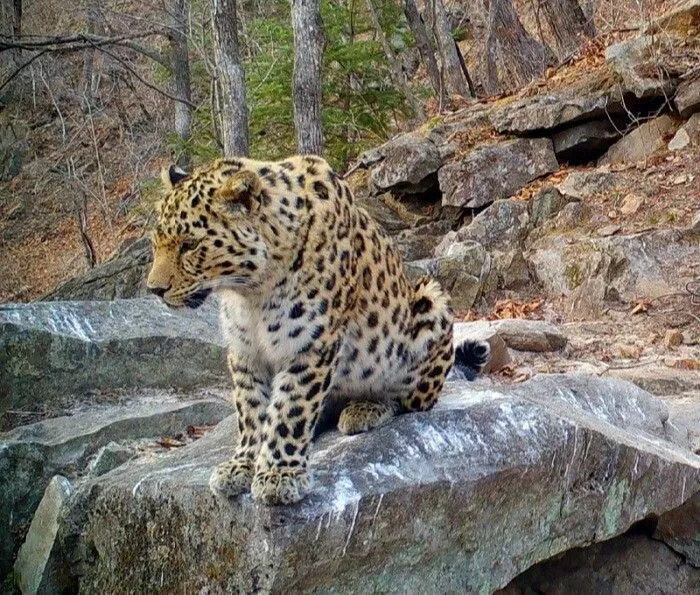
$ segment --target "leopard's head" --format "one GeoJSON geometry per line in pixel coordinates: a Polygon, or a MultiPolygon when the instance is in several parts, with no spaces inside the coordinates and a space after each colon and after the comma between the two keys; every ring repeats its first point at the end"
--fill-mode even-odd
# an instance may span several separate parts
{"type": "Polygon", "coordinates": [[[162,177],[167,193],[157,206],[157,221],[152,234],[153,262],[147,281],[148,289],[173,307],[199,307],[213,290],[224,288],[248,291],[258,288],[264,278],[268,263],[269,243],[266,232],[260,227],[266,218],[260,216],[263,190],[260,178],[255,172],[217,162],[214,166],[188,174],[174,167],[164,170],[162,177]]]}

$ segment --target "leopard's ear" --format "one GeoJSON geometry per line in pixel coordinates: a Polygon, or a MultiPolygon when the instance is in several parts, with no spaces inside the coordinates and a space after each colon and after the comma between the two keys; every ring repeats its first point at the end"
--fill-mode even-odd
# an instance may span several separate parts
{"type": "Polygon", "coordinates": [[[251,211],[255,206],[259,204],[258,198],[262,191],[262,182],[257,174],[248,170],[244,170],[238,172],[224,180],[222,184],[215,193],[215,197],[224,201],[233,208],[242,206],[251,211]]]}
{"type": "Polygon", "coordinates": [[[173,164],[168,168],[163,168],[161,171],[161,180],[166,190],[170,191],[179,183],[188,177],[189,177],[189,174],[173,164]]]}

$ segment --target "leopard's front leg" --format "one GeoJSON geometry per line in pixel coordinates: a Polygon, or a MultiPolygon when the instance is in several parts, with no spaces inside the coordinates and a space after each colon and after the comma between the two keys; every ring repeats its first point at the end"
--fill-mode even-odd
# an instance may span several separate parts
{"type": "Polygon", "coordinates": [[[308,452],[313,434],[313,430],[330,387],[337,348],[330,351],[299,356],[283,371],[277,374],[273,381],[272,399],[268,407],[262,438],[263,442],[255,466],[255,475],[251,487],[252,497],[267,504],[289,504],[301,500],[310,488],[310,479],[307,468],[308,452]]]}
{"type": "Polygon", "coordinates": [[[234,387],[232,397],[238,416],[239,439],[237,447],[232,458],[216,467],[210,477],[209,485],[214,493],[235,496],[250,489],[254,471],[255,461],[260,450],[262,432],[266,416],[266,411],[269,401],[269,390],[263,374],[256,370],[251,359],[229,352],[228,363],[234,387]]]}

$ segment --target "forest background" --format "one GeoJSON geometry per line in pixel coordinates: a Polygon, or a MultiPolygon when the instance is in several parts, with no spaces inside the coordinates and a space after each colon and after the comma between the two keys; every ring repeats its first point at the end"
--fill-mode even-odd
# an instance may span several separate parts
{"type": "Polygon", "coordinates": [[[476,102],[491,102],[545,79],[592,47],[627,31],[641,30],[652,14],[662,13],[673,2],[624,0],[481,0],[474,2],[431,0],[221,0],[79,1],[67,6],[52,0],[2,0],[0,47],[0,301],[26,301],[40,297],[60,281],[93,267],[143,233],[159,191],[158,170],[173,162],[187,168],[225,154],[246,154],[259,159],[277,159],[296,152],[321,153],[342,172],[364,151],[405,130],[438,122],[442,116],[476,102]]]}

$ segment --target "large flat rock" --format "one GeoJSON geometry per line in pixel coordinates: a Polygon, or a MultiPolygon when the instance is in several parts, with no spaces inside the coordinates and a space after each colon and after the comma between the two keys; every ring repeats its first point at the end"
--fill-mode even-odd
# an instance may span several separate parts
{"type": "Polygon", "coordinates": [[[254,503],[249,495],[233,500],[216,499],[206,486],[212,468],[232,453],[236,421],[227,419],[199,442],[157,459],[132,462],[79,487],[58,530],[64,553],[76,573],[74,586],[86,592],[450,592],[487,593],[503,586],[530,566],[570,549],[605,540],[625,532],[635,521],[679,507],[700,489],[700,458],[669,440],[666,405],[627,382],[579,375],[540,376],[523,384],[496,390],[480,389],[473,384],[449,383],[441,403],[431,412],[401,416],[379,430],[351,438],[330,433],[318,440],[311,457],[315,483],[311,495],[295,506],[271,508],[254,503]]]}
{"type": "Polygon", "coordinates": [[[63,397],[88,390],[137,387],[192,387],[209,385],[226,377],[224,350],[218,327],[218,316],[214,302],[194,311],[171,311],[154,299],[135,299],[109,302],[42,302],[30,304],[0,305],[0,414],[10,409],[50,408],[52,401],[57,402],[63,397]]]}

